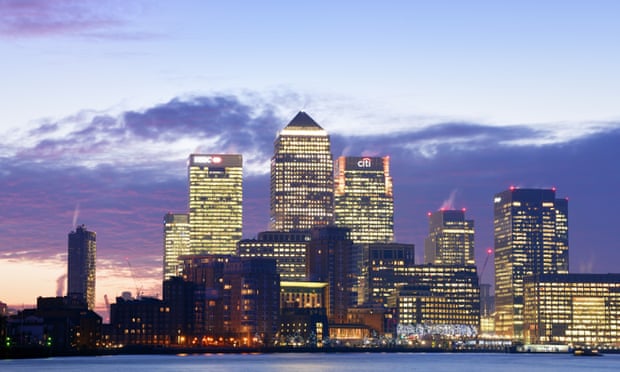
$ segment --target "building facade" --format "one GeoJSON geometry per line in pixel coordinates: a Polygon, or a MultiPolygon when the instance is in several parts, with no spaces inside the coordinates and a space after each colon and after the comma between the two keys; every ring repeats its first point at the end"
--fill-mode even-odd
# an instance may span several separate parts
{"type": "Polygon", "coordinates": [[[455,265],[471,265],[475,263],[474,258],[474,221],[465,219],[465,210],[442,210],[429,213],[429,234],[425,240],[424,263],[455,265]]]}
{"type": "Polygon", "coordinates": [[[528,343],[552,343],[571,344],[581,346],[620,348],[620,274],[540,274],[526,277],[524,281],[524,340],[528,343]]]}
{"type": "Polygon", "coordinates": [[[274,155],[271,161],[271,229],[280,231],[307,230],[316,225],[327,225],[333,223],[333,163],[330,146],[330,139],[326,131],[317,124],[311,117],[304,112],[299,112],[293,119],[278,135],[274,143],[274,155]]]}
{"type": "Polygon", "coordinates": [[[349,229],[334,226],[313,227],[307,253],[307,277],[309,281],[318,282],[327,282],[329,286],[329,315],[330,323],[346,323],[347,309],[358,303],[354,289],[357,277],[357,271],[354,259],[354,246],[349,234],[349,229]]]}
{"type": "Polygon", "coordinates": [[[291,232],[279,231],[267,231],[259,233],[256,239],[244,239],[239,241],[237,245],[237,254],[241,257],[262,257],[275,259],[277,263],[277,268],[282,280],[289,281],[302,281],[306,279],[306,251],[310,236],[309,231],[295,231],[291,232]]]}
{"type": "Polygon", "coordinates": [[[190,250],[192,254],[236,254],[236,242],[242,238],[242,156],[237,154],[233,155],[219,154],[192,154],[189,158],[188,170],[189,182],[189,213],[190,235],[190,250]]]}
{"type": "Polygon", "coordinates": [[[390,307],[398,308],[398,318],[399,324],[446,324],[456,326],[465,326],[480,330],[480,290],[476,265],[447,265],[425,264],[402,268],[398,267],[394,269],[401,279],[401,283],[389,298],[390,307]]]}
{"type": "Polygon", "coordinates": [[[375,243],[361,245],[363,257],[363,261],[361,265],[361,274],[358,289],[358,303],[375,304],[380,304],[386,308],[388,298],[392,293],[398,284],[403,284],[403,273],[406,268],[414,266],[415,252],[415,246],[412,244],[394,243],[375,243]]]}
{"type": "Polygon", "coordinates": [[[183,261],[178,257],[190,254],[189,246],[190,240],[190,227],[188,214],[181,214],[167,213],[164,217],[164,253],[163,268],[164,280],[170,279],[171,277],[180,276],[182,272],[183,261]]]}
{"type": "Polygon", "coordinates": [[[87,229],[84,224],[68,234],[68,275],[67,280],[68,286],[67,295],[72,296],[77,295],[81,296],[87,305],[89,310],[93,310],[95,306],[96,257],[96,233],[87,229]]]}
{"type": "Polygon", "coordinates": [[[495,195],[494,202],[495,280],[495,308],[496,312],[495,329],[498,335],[518,340],[523,340],[523,280],[525,276],[543,274],[560,274],[568,272],[568,204],[567,199],[556,199],[555,189],[522,189],[511,187],[510,189],[495,195]]]}
{"type": "Polygon", "coordinates": [[[336,225],[350,228],[352,241],[357,244],[383,242],[392,242],[394,237],[394,221],[393,217],[394,211],[392,178],[390,174],[389,163],[390,157],[339,157],[335,164],[334,220],[336,225]]]}

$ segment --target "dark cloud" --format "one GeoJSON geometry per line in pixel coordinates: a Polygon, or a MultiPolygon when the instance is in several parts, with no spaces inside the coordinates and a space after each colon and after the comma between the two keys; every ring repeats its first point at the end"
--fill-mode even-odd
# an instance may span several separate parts
{"type": "Polygon", "coordinates": [[[224,148],[234,145],[244,148],[262,148],[267,141],[272,141],[280,121],[269,107],[261,108],[258,113],[256,108],[240,102],[238,98],[231,96],[217,96],[215,97],[196,97],[184,100],[174,99],[167,103],[154,107],[143,112],[129,112],[124,115],[123,121],[128,131],[132,134],[145,139],[170,141],[178,137],[180,133],[201,138],[220,138],[218,145],[224,148]]]}
{"type": "MultiPolygon", "coordinates": [[[[54,123],[46,123],[29,133],[35,138],[34,145],[22,149],[12,157],[0,158],[0,205],[4,206],[0,221],[0,258],[42,260],[64,254],[75,211],[79,207],[78,224],[83,223],[98,233],[98,256],[109,270],[127,271],[125,257],[130,258],[140,281],[161,272],[162,242],[162,217],[167,212],[185,212],[187,208],[186,156],[196,149],[186,148],[180,156],[170,157],[169,145],[180,137],[209,142],[211,151],[226,152],[232,149],[263,161],[261,172],[247,173],[244,182],[244,236],[251,237],[269,226],[269,173],[267,160],[272,156],[274,135],[292,119],[279,117],[269,106],[249,105],[233,95],[176,99],[143,111],[127,112],[117,117],[104,115],[80,115],[54,123]],[[131,147],[137,152],[154,142],[159,152],[140,162],[117,152],[131,147]],[[83,165],[79,158],[87,156],[103,160],[83,165]]],[[[609,125],[606,131],[561,143],[542,145],[509,145],[512,141],[549,136],[549,131],[518,126],[500,128],[471,123],[441,123],[427,127],[399,133],[368,136],[332,135],[332,151],[335,157],[345,152],[354,155],[370,152],[380,155],[390,155],[395,189],[396,236],[398,241],[416,243],[418,260],[422,258],[423,240],[427,232],[426,212],[434,210],[456,189],[455,208],[465,207],[476,225],[476,257],[479,264],[484,262],[486,248],[492,246],[492,196],[512,185],[526,187],[558,187],[558,196],[570,197],[571,270],[576,272],[590,269],[600,273],[618,271],[615,264],[620,258],[620,247],[612,227],[620,202],[616,195],[620,185],[620,176],[615,159],[620,158],[620,125],[609,125]]],[[[482,280],[492,282],[493,269],[490,263],[482,280]]],[[[319,123],[329,132],[329,123],[319,123]]]]}

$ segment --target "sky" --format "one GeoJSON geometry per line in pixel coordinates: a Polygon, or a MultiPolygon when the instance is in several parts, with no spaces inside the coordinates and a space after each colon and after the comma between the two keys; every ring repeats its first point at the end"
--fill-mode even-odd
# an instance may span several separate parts
{"type": "Polygon", "coordinates": [[[423,260],[423,242],[428,230],[427,214],[447,202],[456,208],[467,208],[467,217],[476,220],[476,259],[484,282],[493,283],[492,257],[485,267],[486,249],[493,246],[492,196],[512,186],[557,188],[557,197],[569,197],[570,272],[619,272],[620,248],[613,223],[620,209],[619,190],[620,98],[620,30],[618,1],[336,1],[139,1],[0,0],[0,300],[13,306],[30,306],[38,296],[53,296],[65,290],[67,234],[79,223],[97,232],[97,307],[103,310],[104,294],[112,301],[124,291],[161,295],[164,213],[187,211],[187,158],[190,153],[243,153],[244,162],[244,237],[250,238],[268,228],[269,166],[275,136],[301,109],[308,113],[331,135],[333,156],[356,155],[390,156],[395,193],[395,233],[397,242],[416,244],[416,262],[423,260]]]}

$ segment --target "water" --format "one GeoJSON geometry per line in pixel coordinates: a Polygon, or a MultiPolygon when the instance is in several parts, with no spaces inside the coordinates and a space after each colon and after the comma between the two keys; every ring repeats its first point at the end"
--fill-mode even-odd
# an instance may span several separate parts
{"type": "Polygon", "coordinates": [[[135,355],[84,357],[63,357],[43,359],[13,360],[0,360],[0,371],[24,371],[28,370],[61,371],[107,371],[119,372],[138,371],[236,371],[245,372],[288,371],[310,372],[329,371],[353,371],[357,372],[372,371],[434,371],[484,372],[513,371],[526,372],[562,370],[562,372],[575,371],[620,371],[620,354],[597,357],[575,357],[569,354],[502,354],[446,353],[334,353],[325,354],[291,353],[289,354],[216,354],[194,355],[135,355]]]}

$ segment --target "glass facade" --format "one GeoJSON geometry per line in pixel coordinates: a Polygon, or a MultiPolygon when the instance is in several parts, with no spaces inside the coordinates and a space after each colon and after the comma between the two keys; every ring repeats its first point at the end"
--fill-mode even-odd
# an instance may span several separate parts
{"type": "Polygon", "coordinates": [[[441,265],[427,264],[401,268],[396,268],[395,273],[400,277],[401,282],[389,298],[389,306],[397,309],[399,324],[438,324],[465,325],[480,329],[480,292],[476,265],[441,265]]]}
{"type": "Polygon", "coordinates": [[[457,265],[471,265],[475,263],[474,258],[474,221],[465,219],[465,210],[441,210],[429,214],[429,234],[425,241],[424,262],[427,263],[457,265]]]}
{"type": "Polygon", "coordinates": [[[271,161],[271,228],[278,231],[307,230],[316,225],[325,225],[333,223],[333,164],[330,146],[330,139],[326,131],[304,112],[300,112],[295,117],[278,135],[274,144],[274,155],[271,161]]]}
{"type": "Polygon", "coordinates": [[[525,277],[524,283],[524,338],[526,342],[535,343],[557,343],[603,347],[620,347],[620,274],[544,274],[525,277]]]}
{"type": "Polygon", "coordinates": [[[336,225],[347,227],[351,229],[351,237],[355,244],[365,243],[386,242],[393,241],[394,235],[393,229],[394,225],[393,216],[394,212],[392,179],[389,172],[389,157],[340,157],[335,164],[334,216],[336,225]]]}
{"type": "Polygon", "coordinates": [[[236,243],[242,238],[242,156],[237,154],[233,155],[213,154],[191,154],[189,160],[188,168],[189,178],[189,212],[190,234],[190,254],[236,254],[236,243]]]}
{"type": "Polygon", "coordinates": [[[87,305],[89,310],[93,310],[95,306],[95,290],[96,268],[96,233],[87,230],[85,226],[81,225],[68,234],[68,296],[74,295],[78,295],[84,300],[87,305]]]}
{"type": "Polygon", "coordinates": [[[564,199],[556,199],[555,189],[520,189],[512,187],[510,189],[496,195],[494,199],[495,284],[496,333],[501,336],[509,337],[518,340],[523,340],[523,280],[526,275],[568,273],[568,202],[564,199]]]}
{"type": "Polygon", "coordinates": [[[173,277],[182,275],[183,261],[178,257],[190,254],[189,247],[190,240],[189,233],[190,235],[189,214],[179,214],[167,213],[164,217],[164,258],[163,265],[164,281],[173,277]]]}
{"type": "Polygon", "coordinates": [[[302,281],[306,279],[306,251],[310,236],[309,231],[289,232],[270,231],[259,233],[257,239],[245,239],[238,242],[237,249],[238,255],[242,257],[263,257],[276,259],[278,272],[283,280],[290,281],[302,281]]]}
{"type": "Polygon", "coordinates": [[[403,282],[402,272],[404,272],[405,268],[414,266],[415,248],[414,244],[390,243],[375,243],[361,245],[363,258],[360,269],[361,273],[358,288],[358,303],[382,304],[383,306],[387,306],[388,298],[394,290],[396,285],[403,282]]]}

